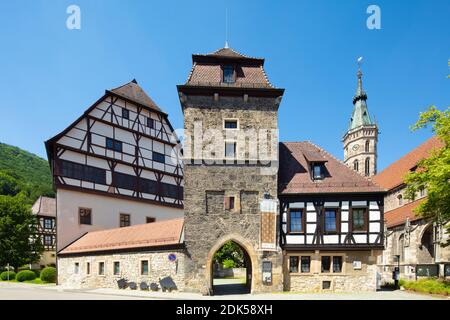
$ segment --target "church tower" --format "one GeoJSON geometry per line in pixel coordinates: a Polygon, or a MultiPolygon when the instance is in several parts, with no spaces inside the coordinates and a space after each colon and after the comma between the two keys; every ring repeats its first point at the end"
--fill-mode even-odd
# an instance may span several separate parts
{"type": "Polygon", "coordinates": [[[343,138],[344,150],[344,163],[357,172],[363,175],[370,177],[377,173],[377,149],[378,135],[379,133],[377,124],[370,117],[366,103],[367,95],[363,89],[362,84],[362,73],[360,67],[357,73],[358,83],[356,93],[353,99],[354,108],[348,129],[343,138]]]}

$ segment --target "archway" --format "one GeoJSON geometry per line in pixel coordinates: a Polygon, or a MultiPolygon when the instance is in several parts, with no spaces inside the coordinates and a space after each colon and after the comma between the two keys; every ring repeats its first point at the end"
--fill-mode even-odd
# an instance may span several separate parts
{"type": "Polygon", "coordinates": [[[423,251],[423,260],[430,263],[434,262],[434,259],[435,255],[433,233],[434,229],[432,224],[429,224],[425,229],[424,227],[423,233],[420,240],[420,247],[423,251]]]}
{"type": "Polygon", "coordinates": [[[251,293],[252,288],[253,268],[251,247],[245,244],[245,242],[237,240],[234,238],[227,237],[218,242],[211,250],[208,256],[207,268],[209,281],[212,294],[216,295],[239,294],[244,294],[251,293]]]}

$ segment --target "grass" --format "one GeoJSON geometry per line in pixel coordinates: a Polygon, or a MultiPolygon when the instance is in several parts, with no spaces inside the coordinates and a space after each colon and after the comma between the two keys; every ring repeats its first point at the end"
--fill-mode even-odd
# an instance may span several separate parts
{"type": "Polygon", "coordinates": [[[443,295],[447,296],[450,295],[450,281],[433,278],[427,278],[423,279],[420,279],[416,281],[400,280],[400,286],[403,286],[407,290],[424,293],[433,294],[443,295]]]}

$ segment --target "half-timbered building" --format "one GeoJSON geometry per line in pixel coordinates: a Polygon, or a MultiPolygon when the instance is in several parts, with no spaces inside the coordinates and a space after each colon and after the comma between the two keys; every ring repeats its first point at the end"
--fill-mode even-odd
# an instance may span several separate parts
{"type": "Polygon", "coordinates": [[[56,200],[50,197],[40,196],[32,206],[32,212],[36,217],[38,222],[37,227],[37,235],[40,239],[44,247],[44,250],[38,263],[38,267],[48,266],[56,264],[56,200]]]}
{"type": "Polygon", "coordinates": [[[376,290],[377,284],[377,258],[383,250],[383,202],[384,190],[365,177],[355,172],[323,149],[309,142],[287,142],[280,144],[279,194],[280,206],[280,242],[284,255],[284,284],[286,290],[299,291],[353,291],[376,290]]]}
{"type": "Polygon", "coordinates": [[[57,250],[60,250],[87,232],[91,231],[146,223],[183,216],[183,170],[179,155],[181,149],[178,144],[178,139],[169,121],[168,117],[144,91],[135,80],[114,89],[109,90],[68,127],[60,133],[46,142],[46,148],[54,179],[54,186],[57,192],[57,250]]]}

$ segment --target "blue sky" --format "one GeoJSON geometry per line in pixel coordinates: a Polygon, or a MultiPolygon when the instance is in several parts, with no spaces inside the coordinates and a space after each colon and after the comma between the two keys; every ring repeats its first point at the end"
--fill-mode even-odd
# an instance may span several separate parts
{"type": "Polygon", "coordinates": [[[408,127],[416,121],[419,112],[434,104],[442,110],[450,105],[450,71],[447,62],[450,57],[450,1],[365,1],[361,0],[331,1],[133,1],[32,0],[26,1],[1,1],[0,6],[0,142],[11,144],[45,157],[44,141],[60,132],[103,94],[104,90],[116,87],[134,78],[167,113],[175,129],[182,127],[182,115],[175,85],[184,83],[190,70],[192,53],[208,53],[224,46],[225,33],[225,8],[229,10],[229,46],[245,54],[266,58],[265,69],[272,83],[286,90],[279,114],[281,141],[310,140],[342,159],[343,155],[341,138],[346,129],[352,110],[352,100],[356,87],[357,57],[363,56],[364,87],[368,95],[369,112],[376,118],[380,128],[378,168],[382,169],[431,136],[430,130],[412,133],[408,127]],[[71,3],[81,7],[81,30],[66,29],[67,8],[71,3]],[[381,30],[369,30],[366,26],[367,8],[372,3],[381,8],[381,30]]]}

